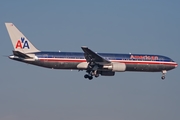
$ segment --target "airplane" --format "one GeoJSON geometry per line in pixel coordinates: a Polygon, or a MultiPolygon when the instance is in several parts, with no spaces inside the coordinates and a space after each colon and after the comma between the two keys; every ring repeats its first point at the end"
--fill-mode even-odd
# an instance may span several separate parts
{"type": "Polygon", "coordinates": [[[160,55],[138,54],[128,54],[106,53],[98,53],[93,51],[86,46],[82,46],[81,49],[82,47],[83,52],[61,52],[59,51],[55,52],[41,51],[36,48],[15,26],[13,23],[5,23],[8,32],[14,48],[13,53],[14,54],[9,56],[10,59],[30,64],[47,68],[56,69],[62,69],[77,70],[81,71],[85,70],[87,74],[84,75],[84,78],[91,80],[95,77],[104,76],[114,76],[116,71],[117,72],[133,71],[144,72],[162,72],[162,76],[161,79],[165,80],[165,75],[168,71],[173,69],[177,67],[178,65],[177,63],[170,58],[165,56],[160,55]]]}

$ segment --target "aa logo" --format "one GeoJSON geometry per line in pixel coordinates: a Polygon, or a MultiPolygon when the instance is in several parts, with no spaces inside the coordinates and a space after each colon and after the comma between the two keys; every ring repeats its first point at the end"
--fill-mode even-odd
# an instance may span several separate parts
{"type": "Polygon", "coordinates": [[[21,37],[21,40],[18,40],[16,44],[16,49],[18,48],[25,49],[23,48],[28,48],[29,50],[29,45],[27,39],[26,41],[24,37],[21,37]]]}

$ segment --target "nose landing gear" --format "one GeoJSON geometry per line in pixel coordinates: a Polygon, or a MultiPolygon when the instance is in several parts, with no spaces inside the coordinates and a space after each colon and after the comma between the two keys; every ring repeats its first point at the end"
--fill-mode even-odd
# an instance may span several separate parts
{"type": "Polygon", "coordinates": [[[162,71],[162,75],[161,79],[164,80],[165,78],[165,76],[167,72],[168,71],[164,70],[162,71]]]}
{"type": "Polygon", "coordinates": [[[161,79],[164,80],[165,78],[165,76],[162,76],[161,79]]]}

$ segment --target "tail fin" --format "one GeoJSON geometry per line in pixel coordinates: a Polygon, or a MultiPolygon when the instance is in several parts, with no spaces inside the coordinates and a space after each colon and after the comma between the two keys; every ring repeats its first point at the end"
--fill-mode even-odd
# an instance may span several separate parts
{"type": "Polygon", "coordinates": [[[5,23],[6,27],[8,32],[13,45],[15,51],[18,51],[24,53],[38,52],[39,50],[34,47],[32,43],[31,45],[31,42],[17,29],[13,23],[5,23]]]}

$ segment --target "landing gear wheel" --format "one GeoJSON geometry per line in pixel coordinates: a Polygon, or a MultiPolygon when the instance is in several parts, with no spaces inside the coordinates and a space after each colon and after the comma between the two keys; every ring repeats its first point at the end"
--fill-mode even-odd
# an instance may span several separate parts
{"type": "Polygon", "coordinates": [[[99,74],[96,74],[95,76],[96,78],[99,77],[99,74]]]}
{"type": "Polygon", "coordinates": [[[90,80],[94,79],[92,78],[94,77],[87,74],[86,75],[85,73],[84,78],[88,79],[87,78],[90,80]]]}
{"type": "Polygon", "coordinates": [[[89,78],[89,75],[85,74],[84,77],[85,78],[89,78]]]}
{"type": "Polygon", "coordinates": [[[91,76],[89,76],[89,80],[92,80],[94,78],[91,76]]]}
{"type": "Polygon", "coordinates": [[[165,78],[165,76],[167,72],[168,71],[164,70],[162,71],[162,75],[161,79],[164,80],[165,78]]]}
{"type": "Polygon", "coordinates": [[[165,76],[162,76],[161,79],[164,80],[165,78],[165,76]]]}

